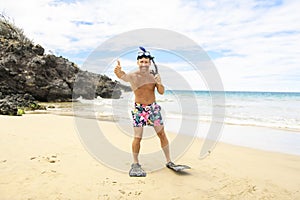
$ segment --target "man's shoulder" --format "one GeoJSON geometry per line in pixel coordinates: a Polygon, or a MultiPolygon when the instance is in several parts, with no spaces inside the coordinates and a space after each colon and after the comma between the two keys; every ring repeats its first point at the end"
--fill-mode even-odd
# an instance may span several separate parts
{"type": "Polygon", "coordinates": [[[134,79],[135,79],[135,76],[136,78],[138,74],[137,71],[133,71],[135,72],[130,72],[126,74],[127,80],[130,81],[134,79]]]}
{"type": "Polygon", "coordinates": [[[136,76],[140,73],[138,71],[134,71],[129,73],[128,74],[128,75],[132,76],[136,76]]]}

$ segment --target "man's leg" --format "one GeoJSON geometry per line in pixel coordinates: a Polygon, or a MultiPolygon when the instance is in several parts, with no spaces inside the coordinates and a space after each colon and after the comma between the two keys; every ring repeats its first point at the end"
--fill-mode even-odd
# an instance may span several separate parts
{"type": "Polygon", "coordinates": [[[134,127],[134,138],[132,144],[132,149],[134,162],[131,166],[131,168],[129,172],[129,176],[134,177],[144,177],[146,176],[146,172],[142,169],[140,164],[139,163],[138,157],[140,148],[140,144],[142,137],[143,131],[143,127],[134,127]]]}
{"type": "Polygon", "coordinates": [[[139,163],[138,157],[140,149],[140,143],[142,139],[143,131],[143,127],[134,127],[134,138],[132,144],[133,161],[135,163],[139,163]]]}
{"type": "Polygon", "coordinates": [[[164,130],[164,126],[162,125],[160,126],[154,126],[154,128],[160,140],[161,144],[161,148],[162,148],[166,158],[167,163],[171,161],[170,155],[169,144],[169,143],[164,130]]]}

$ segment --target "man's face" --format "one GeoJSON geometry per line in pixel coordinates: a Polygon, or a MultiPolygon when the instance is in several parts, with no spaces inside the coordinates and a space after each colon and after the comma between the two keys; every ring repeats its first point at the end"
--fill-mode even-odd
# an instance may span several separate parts
{"type": "Polygon", "coordinates": [[[137,63],[139,67],[141,72],[148,72],[149,70],[150,65],[151,63],[149,58],[142,58],[138,60],[137,63]]]}

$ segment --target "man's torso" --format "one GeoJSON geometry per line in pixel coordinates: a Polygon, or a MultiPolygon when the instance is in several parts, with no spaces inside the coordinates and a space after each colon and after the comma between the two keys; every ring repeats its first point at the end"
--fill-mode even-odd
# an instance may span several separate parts
{"type": "Polygon", "coordinates": [[[136,103],[145,104],[152,104],[154,101],[155,103],[155,92],[154,94],[155,88],[155,82],[156,84],[154,77],[150,73],[148,74],[141,74],[137,72],[135,72],[131,74],[131,78],[130,82],[132,90],[134,91],[135,97],[135,101],[136,103]]]}

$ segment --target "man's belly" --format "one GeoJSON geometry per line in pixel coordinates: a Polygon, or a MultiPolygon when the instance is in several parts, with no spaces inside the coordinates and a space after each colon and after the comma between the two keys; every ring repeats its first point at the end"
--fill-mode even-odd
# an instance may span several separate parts
{"type": "Polygon", "coordinates": [[[155,96],[147,97],[137,97],[136,95],[135,99],[135,103],[146,104],[146,105],[151,104],[154,102],[155,102],[155,96]]]}

